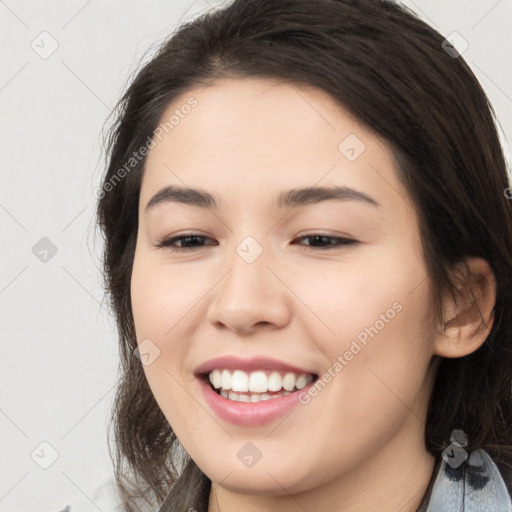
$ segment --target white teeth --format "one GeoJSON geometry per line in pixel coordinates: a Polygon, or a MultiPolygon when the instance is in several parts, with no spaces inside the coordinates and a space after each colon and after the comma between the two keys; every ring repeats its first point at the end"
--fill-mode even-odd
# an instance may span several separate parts
{"type": "Polygon", "coordinates": [[[226,390],[230,390],[232,387],[232,379],[231,374],[232,373],[227,370],[223,370],[222,374],[221,375],[221,387],[226,390]]]}
{"type": "MultiPolygon", "coordinates": [[[[256,402],[269,400],[275,397],[265,393],[260,394],[258,393],[256,394],[252,394],[250,398],[251,403],[252,402],[256,402]]],[[[279,396],[281,395],[276,395],[279,396]]]]}
{"type": "Polygon", "coordinates": [[[210,375],[210,380],[214,387],[216,388],[220,388],[222,383],[222,375],[220,371],[218,370],[214,370],[210,375]]]}
{"type": "MultiPolygon", "coordinates": [[[[249,391],[249,377],[247,373],[243,371],[239,370],[235,370],[232,375],[231,386],[231,390],[239,392],[245,392],[249,391]]],[[[223,370],[226,371],[228,370],[223,370]]]]}
{"type": "Polygon", "coordinates": [[[232,391],[227,392],[221,388],[220,393],[223,397],[233,401],[244,402],[250,402],[252,403],[274,399],[283,396],[291,394],[289,391],[282,391],[271,395],[266,393],[253,393],[249,394],[245,393],[236,393],[232,391]]]}
{"type": "Polygon", "coordinates": [[[282,379],[280,373],[276,371],[274,371],[269,375],[268,380],[268,390],[271,391],[279,391],[282,387],[282,379]]]}
{"type": "Polygon", "coordinates": [[[262,393],[268,390],[268,380],[266,374],[262,371],[257,371],[250,374],[249,383],[249,391],[254,392],[262,393]]]}
{"type": "Polygon", "coordinates": [[[288,391],[292,391],[294,388],[296,379],[295,374],[291,373],[287,373],[283,379],[283,388],[288,391]]]}
{"type": "Polygon", "coordinates": [[[260,370],[252,372],[247,372],[240,370],[215,369],[209,373],[209,379],[213,387],[219,390],[222,397],[237,401],[250,402],[256,402],[275,398],[303,388],[313,381],[313,376],[308,374],[296,374],[292,372],[281,373],[278,371],[269,371],[260,370]]]}
{"type": "Polygon", "coordinates": [[[305,376],[303,373],[302,375],[298,376],[295,383],[295,387],[299,390],[304,388],[307,384],[308,383],[306,374],[305,376]]]}

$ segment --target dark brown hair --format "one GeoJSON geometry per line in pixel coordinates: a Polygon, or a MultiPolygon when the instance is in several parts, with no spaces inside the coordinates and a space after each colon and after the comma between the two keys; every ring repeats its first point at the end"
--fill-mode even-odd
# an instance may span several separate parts
{"type": "Polygon", "coordinates": [[[451,429],[460,428],[469,436],[469,450],[484,448],[493,456],[509,487],[512,480],[512,255],[512,206],[503,193],[509,185],[506,165],[498,137],[492,105],[464,59],[445,50],[444,37],[403,6],[390,0],[234,0],[220,9],[209,12],[178,28],[137,74],[118,103],[106,146],[108,163],[97,208],[97,220],[104,236],[104,278],[119,332],[121,372],[112,418],[115,438],[116,476],[129,510],[137,510],[137,494],[159,504],[169,494],[164,510],[185,510],[205,501],[210,482],[183,450],[153,396],[138,358],[134,356],[136,341],[130,296],[130,282],[138,225],[138,201],[145,158],[126,164],[152,135],[166,107],[180,94],[219,78],[260,77],[319,87],[389,144],[397,164],[398,173],[418,213],[424,253],[432,291],[432,314],[436,321],[442,321],[441,300],[447,292],[456,297],[453,267],[471,255],[487,259],[497,280],[495,319],[489,336],[481,348],[464,358],[441,359],[429,406],[425,431],[425,448],[438,458],[449,443],[451,429]]]}

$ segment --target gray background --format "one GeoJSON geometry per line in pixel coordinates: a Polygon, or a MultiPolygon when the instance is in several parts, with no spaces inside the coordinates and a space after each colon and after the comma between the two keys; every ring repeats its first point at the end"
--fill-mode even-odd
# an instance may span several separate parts
{"type": "MultiPolygon", "coordinates": [[[[2,50],[0,73],[0,139],[2,147],[0,202],[0,315],[2,338],[0,365],[0,511],[56,512],[73,503],[72,511],[113,510],[115,506],[100,496],[101,486],[112,478],[112,465],[108,454],[106,432],[117,370],[117,341],[114,321],[107,313],[99,274],[101,243],[94,231],[94,190],[99,184],[103,166],[101,137],[102,125],[129,78],[157,45],[179,24],[221,3],[212,1],[156,0],[147,2],[83,0],[43,2],[16,0],[0,1],[0,46],[2,50]]],[[[512,136],[512,0],[419,0],[403,2],[446,36],[456,30],[470,44],[463,55],[476,74],[492,102],[503,129],[503,140],[512,136]]]]}

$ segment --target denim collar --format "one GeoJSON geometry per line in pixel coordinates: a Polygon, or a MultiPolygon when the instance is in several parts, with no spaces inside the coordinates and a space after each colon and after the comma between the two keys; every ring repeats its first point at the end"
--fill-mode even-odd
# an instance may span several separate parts
{"type": "Polygon", "coordinates": [[[464,462],[457,464],[456,459],[464,450],[459,446],[453,445],[451,450],[445,450],[440,468],[433,486],[428,505],[417,512],[512,512],[512,506],[511,497],[499,470],[487,452],[482,449],[472,451],[464,462]]]}

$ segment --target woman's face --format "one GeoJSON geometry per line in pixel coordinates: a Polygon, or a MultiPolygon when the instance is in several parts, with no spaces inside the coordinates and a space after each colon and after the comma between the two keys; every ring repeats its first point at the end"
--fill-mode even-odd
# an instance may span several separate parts
{"type": "Polygon", "coordinates": [[[157,401],[184,448],[212,481],[231,491],[284,495],[351,481],[415,463],[424,456],[423,437],[425,412],[433,377],[428,364],[433,354],[433,333],[426,329],[429,291],[416,214],[398,177],[389,147],[319,89],[255,79],[228,79],[186,93],[166,109],[147,157],[140,195],[138,236],[130,291],[137,337],[147,379],[157,401]],[[215,205],[195,193],[157,194],[166,187],[197,189],[215,199],[215,205]],[[183,236],[168,246],[158,247],[159,241],[183,236]],[[208,376],[223,393],[214,392],[208,376]],[[336,243],[347,238],[353,243],[336,243]]]}

